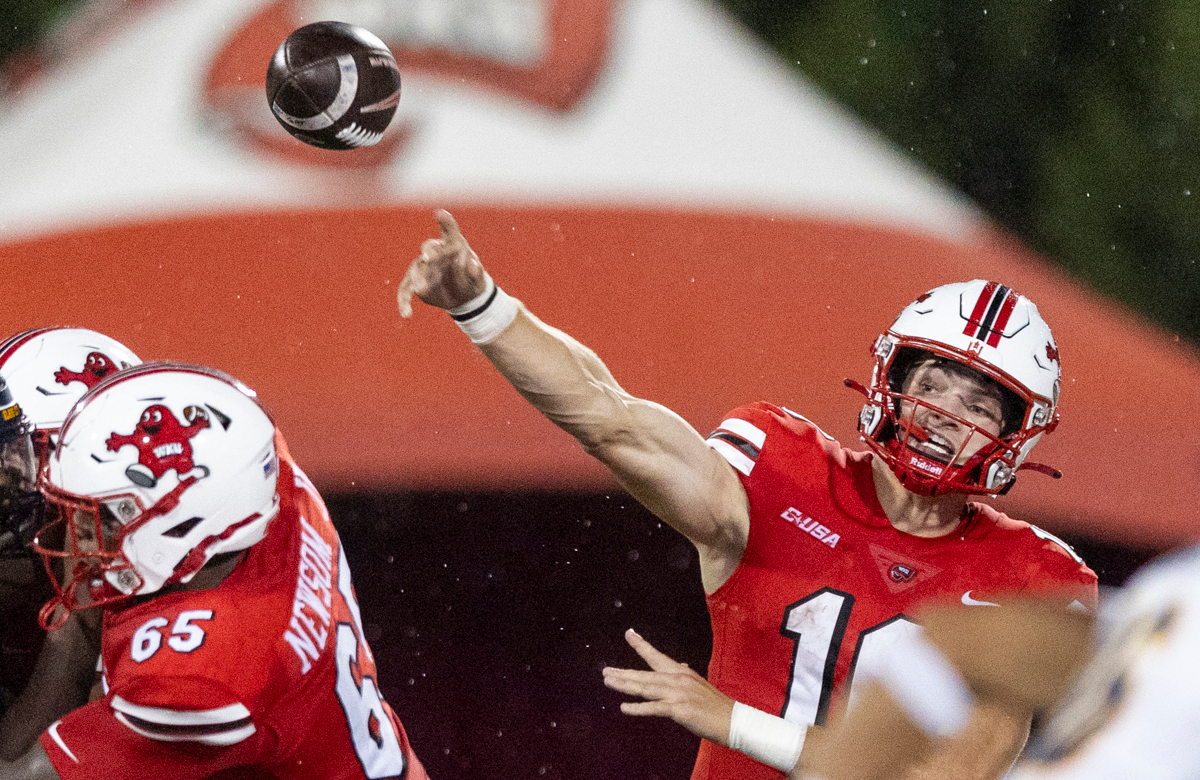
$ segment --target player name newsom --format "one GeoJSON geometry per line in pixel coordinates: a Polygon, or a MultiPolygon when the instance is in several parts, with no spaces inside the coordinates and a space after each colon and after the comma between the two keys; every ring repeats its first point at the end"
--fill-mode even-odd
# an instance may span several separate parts
{"type": "Polygon", "coordinates": [[[334,550],[301,515],[301,538],[297,584],[289,627],[282,637],[294,650],[301,663],[301,672],[306,674],[325,648],[332,616],[332,579],[334,550]]]}

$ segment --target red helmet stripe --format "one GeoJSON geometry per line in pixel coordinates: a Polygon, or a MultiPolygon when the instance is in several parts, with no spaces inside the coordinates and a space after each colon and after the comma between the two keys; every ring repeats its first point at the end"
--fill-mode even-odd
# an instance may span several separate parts
{"type": "Polygon", "coordinates": [[[969,337],[975,337],[979,327],[988,309],[988,305],[991,300],[998,285],[994,282],[987,282],[975,304],[963,334],[969,337]]]}
{"type": "Polygon", "coordinates": [[[1002,305],[987,340],[987,344],[992,347],[997,347],[1004,330],[1017,303],[1018,295],[1008,288],[1004,287],[1002,289],[1006,294],[1002,305]]]}
{"type": "Polygon", "coordinates": [[[0,344],[0,365],[4,364],[16,349],[39,335],[46,333],[55,329],[46,327],[27,330],[12,336],[0,344]]]}

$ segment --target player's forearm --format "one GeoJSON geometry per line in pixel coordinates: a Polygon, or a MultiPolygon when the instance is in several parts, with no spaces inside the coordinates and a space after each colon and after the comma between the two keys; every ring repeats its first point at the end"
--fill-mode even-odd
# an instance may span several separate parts
{"type": "Polygon", "coordinates": [[[620,429],[624,415],[624,392],[595,353],[565,333],[543,323],[523,308],[513,323],[492,340],[479,345],[483,353],[523,397],[551,421],[581,442],[585,448],[591,448],[620,429]]]}
{"type": "Polygon", "coordinates": [[[1010,712],[990,703],[979,703],[973,710],[970,723],[963,734],[940,744],[926,759],[903,776],[904,780],[995,780],[1003,776],[1016,760],[1027,740],[1031,718],[1028,713],[1010,712]]]}
{"type": "Polygon", "coordinates": [[[19,757],[11,761],[0,760],[0,780],[61,780],[60,776],[54,768],[41,744],[35,742],[32,747],[19,757]]]}
{"type": "Polygon", "coordinates": [[[79,615],[75,615],[62,628],[47,633],[29,682],[0,722],[0,759],[11,761],[26,753],[45,729],[57,719],[86,703],[95,672],[98,649],[79,615]]]}

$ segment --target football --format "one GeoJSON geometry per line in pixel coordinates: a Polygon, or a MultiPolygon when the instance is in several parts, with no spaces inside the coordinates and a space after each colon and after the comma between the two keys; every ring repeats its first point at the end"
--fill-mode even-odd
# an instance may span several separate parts
{"type": "Polygon", "coordinates": [[[347,150],[374,145],[381,139],[395,112],[400,99],[401,79],[399,68],[391,52],[381,39],[361,27],[336,21],[322,21],[296,29],[280,44],[267,69],[266,94],[272,112],[281,125],[294,137],[315,147],[332,150],[347,150]]]}

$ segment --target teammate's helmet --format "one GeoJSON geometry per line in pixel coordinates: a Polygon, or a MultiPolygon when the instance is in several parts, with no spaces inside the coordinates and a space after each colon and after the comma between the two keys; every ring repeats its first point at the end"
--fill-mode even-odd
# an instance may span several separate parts
{"type": "MultiPolygon", "coordinates": [[[[68,327],[29,329],[0,342],[0,381],[6,382],[13,397],[20,405],[23,420],[32,437],[37,469],[44,466],[54,438],[72,406],[88,389],[113,372],[142,362],[134,353],[118,341],[92,330],[68,327]]],[[[30,541],[40,526],[42,497],[30,483],[2,499],[0,537],[10,541],[9,551],[18,551],[30,541]]],[[[0,551],[6,548],[0,540],[0,551]]]]}
{"type": "Polygon", "coordinates": [[[1038,438],[1057,427],[1060,369],[1058,352],[1049,328],[1031,301],[1000,283],[976,280],[940,286],[926,293],[904,309],[891,327],[877,339],[872,349],[875,364],[867,402],[860,415],[858,428],[866,444],[887,463],[908,490],[925,495],[955,492],[996,495],[1007,491],[1020,467],[1052,472],[1051,468],[1023,462],[1038,438]],[[909,370],[926,357],[944,359],[968,367],[1001,390],[1004,420],[998,437],[940,408],[939,412],[989,440],[978,452],[959,464],[957,455],[944,463],[909,448],[910,437],[921,438],[922,430],[913,422],[918,407],[931,404],[902,393],[909,370]],[[901,400],[908,402],[910,411],[901,413],[901,400]]]}
{"type": "Polygon", "coordinates": [[[58,431],[74,403],[90,388],[112,373],[142,362],[129,348],[108,336],[89,329],[69,327],[53,327],[28,330],[17,334],[0,343],[0,375],[8,384],[14,396],[21,405],[27,420],[41,436],[58,431]]]}
{"type": "Polygon", "coordinates": [[[278,467],[272,420],[253,392],[231,377],[213,369],[174,363],[149,363],[118,373],[87,392],[67,418],[40,483],[51,521],[33,542],[55,582],[57,596],[42,609],[43,626],[59,625],[71,610],[155,592],[172,583],[186,583],[215,555],[246,549],[262,539],[280,504],[276,490],[278,467]]]}
{"type": "Polygon", "coordinates": [[[0,555],[21,554],[40,515],[40,495],[36,489],[37,465],[29,426],[5,382],[0,377],[0,555]]]}

